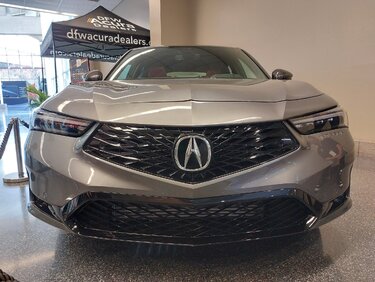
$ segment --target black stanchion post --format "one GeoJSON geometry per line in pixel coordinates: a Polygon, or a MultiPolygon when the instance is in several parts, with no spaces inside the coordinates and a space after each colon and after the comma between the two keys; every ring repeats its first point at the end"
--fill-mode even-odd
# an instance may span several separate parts
{"type": "Polygon", "coordinates": [[[15,144],[17,163],[18,172],[5,175],[3,179],[4,183],[23,183],[28,181],[28,177],[24,175],[23,166],[22,155],[21,146],[21,142],[19,124],[19,119],[17,118],[12,118],[14,134],[15,144]]]}
{"type": "Polygon", "coordinates": [[[22,157],[21,144],[20,135],[19,122],[18,118],[15,118],[14,121],[14,134],[16,153],[17,160],[18,174],[19,178],[23,178],[24,177],[23,166],[22,157]]]}

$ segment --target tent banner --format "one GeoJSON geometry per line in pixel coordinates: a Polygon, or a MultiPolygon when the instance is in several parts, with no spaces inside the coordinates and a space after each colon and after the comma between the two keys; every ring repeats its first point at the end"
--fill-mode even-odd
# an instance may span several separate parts
{"type": "Polygon", "coordinates": [[[105,34],[97,32],[89,31],[85,31],[75,28],[71,28],[66,31],[66,34],[64,30],[64,35],[60,35],[56,34],[56,38],[66,36],[67,40],[80,41],[87,41],[105,43],[110,44],[125,45],[125,47],[131,46],[138,47],[143,47],[149,45],[149,41],[145,38],[137,36],[129,35],[124,36],[119,34],[114,35],[110,34],[105,34]]]}
{"type": "Polygon", "coordinates": [[[150,34],[149,30],[135,24],[124,19],[100,6],[86,15],[71,20],[60,22],[53,22],[41,46],[41,52],[43,57],[53,57],[54,55],[59,58],[86,58],[94,60],[109,61],[115,61],[128,50],[132,48],[142,47],[150,45],[150,34]]]}
{"type": "MultiPolygon", "coordinates": [[[[120,56],[126,52],[126,50],[122,49],[121,54],[117,55],[111,55],[100,53],[98,53],[96,49],[81,51],[68,51],[65,49],[60,51],[58,47],[55,48],[55,53],[57,58],[64,58],[68,59],[73,58],[87,58],[91,60],[105,61],[112,62],[116,62],[120,57],[120,56]]],[[[43,57],[52,57],[54,56],[54,52],[52,48],[48,48],[43,54],[43,57]]]]}
{"type": "Polygon", "coordinates": [[[149,46],[149,36],[140,35],[136,34],[129,34],[113,32],[113,30],[110,32],[106,32],[101,30],[97,30],[82,28],[78,28],[60,25],[53,25],[52,30],[54,39],[58,41],[75,42],[73,43],[86,42],[94,42],[100,44],[104,44],[121,46],[125,48],[129,48],[142,47],[149,46]]]}

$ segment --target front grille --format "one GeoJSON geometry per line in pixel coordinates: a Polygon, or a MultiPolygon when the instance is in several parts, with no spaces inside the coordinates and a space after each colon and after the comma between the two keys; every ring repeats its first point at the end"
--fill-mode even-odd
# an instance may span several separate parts
{"type": "Polygon", "coordinates": [[[84,151],[94,156],[128,168],[170,179],[187,183],[197,183],[207,181],[252,167],[282,156],[297,149],[299,145],[282,122],[269,122],[256,124],[201,127],[187,127],[181,128],[173,127],[135,126],[120,124],[102,124],[84,146],[84,151]],[[188,172],[180,169],[176,164],[173,153],[175,144],[179,137],[193,135],[202,136],[207,139],[211,147],[212,158],[208,167],[202,171],[188,172]]]}
{"type": "Polygon", "coordinates": [[[83,234],[89,231],[102,232],[114,238],[119,234],[132,236],[139,235],[143,236],[170,237],[185,239],[230,236],[245,234],[256,234],[260,232],[268,232],[276,235],[288,228],[300,228],[299,231],[303,230],[311,212],[305,205],[293,198],[281,198],[254,200],[246,202],[239,202],[198,205],[186,205],[150,203],[127,202],[111,200],[95,200],[87,203],[71,216],[70,220],[77,230],[85,230],[83,234]]]}

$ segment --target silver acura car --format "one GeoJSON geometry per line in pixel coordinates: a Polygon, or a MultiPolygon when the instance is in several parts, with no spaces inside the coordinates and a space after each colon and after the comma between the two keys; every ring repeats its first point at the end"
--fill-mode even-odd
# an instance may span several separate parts
{"type": "Polygon", "coordinates": [[[249,54],[238,48],[203,46],[171,46],[133,49],[122,57],[104,80],[100,71],[88,72],[82,85],[72,85],[50,98],[34,112],[26,145],[26,164],[30,179],[30,199],[28,208],[33,215],[50,224],[82,236],[105,239],[195,246],[282,236],[311,230],[341,215],[351,207],[350,190],[350,178],[354,155],[354,144],[349,131],[346,114],[333,99],[306,83],[291,80],[292,74],[282,69],[275,70],[271,77],[249,54]]]}

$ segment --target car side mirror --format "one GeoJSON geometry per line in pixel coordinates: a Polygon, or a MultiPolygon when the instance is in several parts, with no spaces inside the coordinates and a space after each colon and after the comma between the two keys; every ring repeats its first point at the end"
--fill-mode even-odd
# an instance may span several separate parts
{"type": "Polygon", "coordinates": [[[84,82],[85,81],[99,81],[103,80],[103,75],[101,71],[97,70],[93,70],[83,75],[84,82]]]}
{"type": "Polygon", "coordinates": [[[290,72],[286,70],[282,69],[277,69],[272,72],[272,79],[281,80],[291,80],[293,76],[294,75],[290,72]]]}

